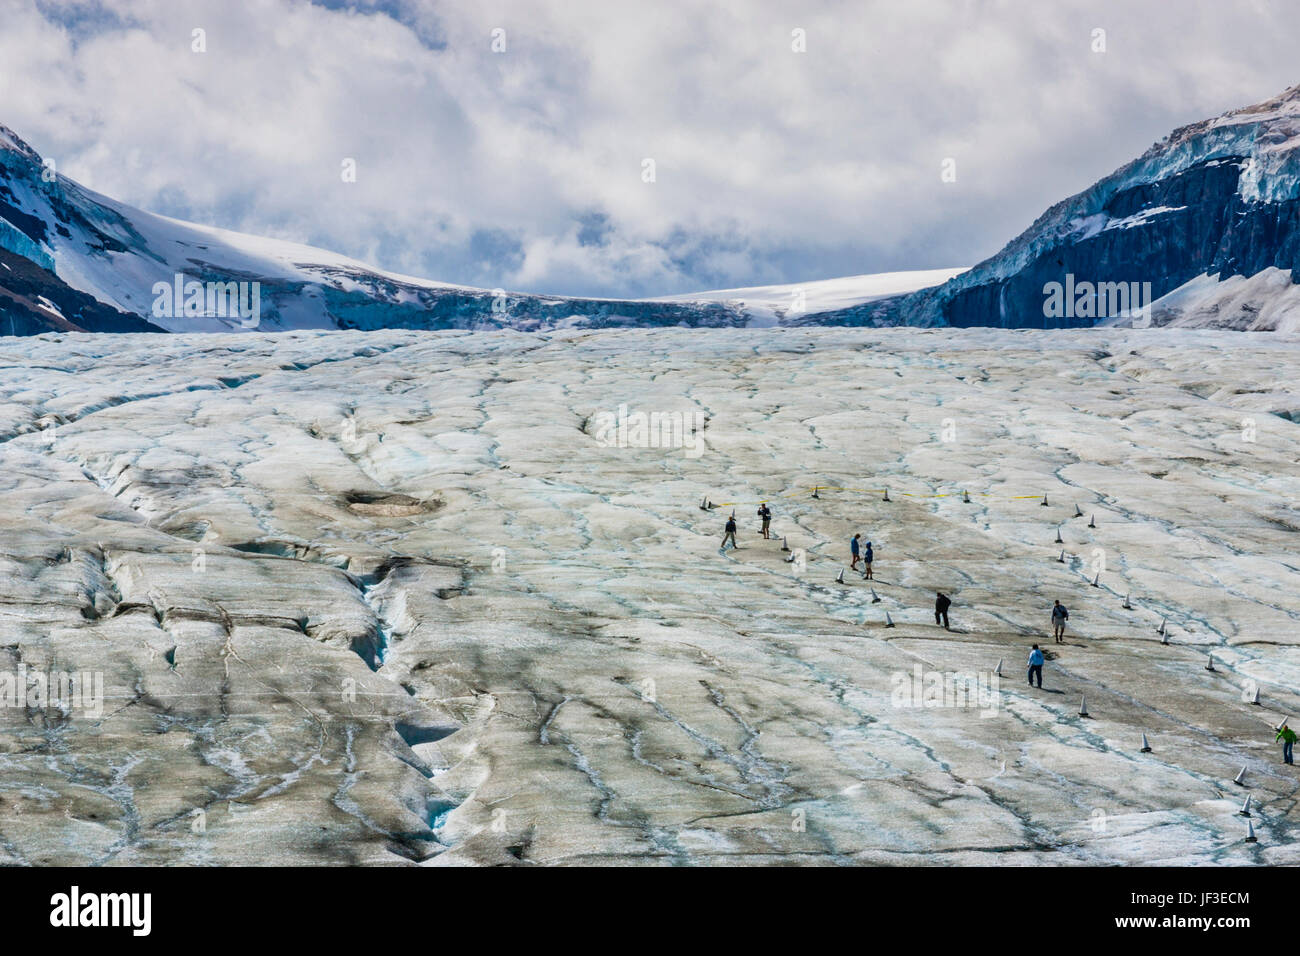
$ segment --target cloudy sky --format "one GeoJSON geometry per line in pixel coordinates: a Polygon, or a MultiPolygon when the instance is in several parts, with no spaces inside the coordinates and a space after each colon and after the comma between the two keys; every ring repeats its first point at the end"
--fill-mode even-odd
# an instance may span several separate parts
{"type": "Polygon", "coordinates": [[[1270,97],[1299,81],[1300,5],[1290,0],[928,0],[779,2],[764,0],[319,0],[0,0],[0,120],[82,184],[148,210],[223,227],[312,243],[400,272],[473,285],[576,295],[639,296],[973,263],[991,254],[1053,202],[1094,182],[1179,125],[1270,97]],[[942,181],[946,159],[954,160],[955,182],[942,181]],[[356,182],[343,181],[347,159],[356,163],[356,182]]]}

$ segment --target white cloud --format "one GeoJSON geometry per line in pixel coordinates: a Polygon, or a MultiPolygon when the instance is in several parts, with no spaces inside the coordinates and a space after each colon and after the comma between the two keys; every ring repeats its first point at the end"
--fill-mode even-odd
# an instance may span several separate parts
{"type": "Polygon", "coordinates": [[[793,6],[780,0],[617,4],[594,0],[487,0],[477,3],[360,2],[355,10],[288,0],[140,0],[118,3],[0,0],[0,120],[59,162],[60,170],[116,198],[166,214],[321,245],[404,273],[532,291],[612,295],[665,294],[703,287],[809,280],[838,274],[967,264],[990,254],[1049,205],[1131,158],[1174,126],[1273,95],[1300,78],[1291,73],[1300,22],[1279,4],[1206,0],[1180,4],[1177,14],[1154,0],[1067,0],[1033,7],[1011,2],[824,3],[793,6]],[[945,156],[957,160],[958,182],[944,185],[938,173],[945,156]],[[342,183],[339,163],[350,156],[359,164],[356,184],[342,183]],[[1107,53],[1089,50],[1094,27],[1107,29],[1107,53]],[[791,52],[791,29],[806,30],[807,53],[791,52]],[[190,51],[194,28],[206,29],[207,53],[190,51]],[[657,161],[657,182],[640,180],[644,157],[657,161]],[[490,51],[495,27],[506,30],[507,52],[490,51]],[[604,216],[602,229],[583,231],[593,216],[604,216]]]}

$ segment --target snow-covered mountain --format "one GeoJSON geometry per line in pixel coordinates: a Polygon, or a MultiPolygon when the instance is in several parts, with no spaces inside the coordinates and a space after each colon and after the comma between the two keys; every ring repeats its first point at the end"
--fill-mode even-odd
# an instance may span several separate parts
{"type": "MultiPolygon", "coordinates": [[[[44,287],[31,275],[23,296],[5,294],[7,273],[0,270],[0,331],[5,317],[21,333],[61,327],[29,304],[33,296],[72,289],[103,305],[104,314],[81,313],[69,323],[91,331],[109,328],[109,319],[145,321],[168,331],[224,331],[252,327],[269,331],[318,328],[400,328],[531,327],[552,324],[560,312],[568,315],[563,298],[512,296],[387,273],[348,258],[311,247],[182,222],[132,208],[47,171],[39,156],[12,132],[0,126],[0,254],[8,267],[18,258],[43,275],[44,287]],[[257,323],[231,309],[186,308],[184,299],[158,302],[157,283],[174,285],[179,273],[186,283],[257,283],[257,323]]],[[[720,304],[693,310],[656,308],[671,322],[694,320],[718,325],[743,324],[743,316],[720,304]]],[[[611,315],[610,308],[583,303],[584,314],[596,325],[611,315]]]]}
{"type": "Polygon", "coordinates": [[[195,331],[375,328],[536,330],[568,327],[655,326],[889,325],[1033,327],[1147,324],[1261,330],[1300,330],[1300,117],[1299,85],[1266,102],[1176,130],[1137,159],[1051,209],[994,256],[973,268],[906,272],[633,300],[597,299],[507,293],[397,275],[324,250],[182,222],[132,208],[49,172],[37,154],[10,131],[0,126],[0,332],[32,333],[54,329],[195,331]],[[257,291],[241,300],[212,297],[212,286],[231,292],[257,291]]]}
{"type": "Polygon", "coordinates": [[[728,289],[664,297],[655,301],[681,303],[712,301],[737,304],[750,316],[750,325],[774,326],[798,323],[798,318],[805,314],[825,315],[942,284],[965,270],[960,268],[870,274],[793,284],[728,289]]]}
{"type": "MultiPolygon", "coordinates": [[[[1086,190],[1055,205],[994,256],[939,287],[843,311],[837,318],[846,324],[951,326],[1056,327],[1101,324],[1147,324],[1263,330],[1300,330],[1300,300],[1294,288],[1300,272],[1300,84],[1270,100],[1175,130],[1139,157],[1086,190]],[[1053,301],[1048,288],[1075,291],[1072,301],[1053,301]],[[1126,310],[1120,293],[1134,293],[1126,310]]],[[[805,321],[830,324],[833,318],[813,314],[805,321]]]]}
{"type": "Polygon", "coordinates": [[[0,264],[0,332],[32,333],[56,329],[135,331],[159,328],[174,332],[351,328],[476,329],[686,325],[719,327],[775,324],[806,289],[814,304],[856,305],[945,280],[956,270],[869,276],[796,286],[737,289],[652,300],[615,300],[520,294],[455,285],[382,271],[350,258],[313,247],[193,224],[135,209],[48,171],[37,153],[8,129],[0,126],[0,264]],[[252,295],[243,300],[248,310],[241,314],[230,300],[186,306],[185,283],[257,283],[257,321],[251,321],[252,295]],[[178,273],[183,279],[177,295],[164,295],[160,308],[157,283],[174,289],[178,273]],[[25,283],[7,281],[22,271],[25,283]]]}

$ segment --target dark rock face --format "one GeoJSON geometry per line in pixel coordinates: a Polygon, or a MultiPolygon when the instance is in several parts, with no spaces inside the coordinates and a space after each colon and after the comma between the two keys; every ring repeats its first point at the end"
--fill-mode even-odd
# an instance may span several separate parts
{"type": "Polygon", "coordinates": [[[57,277],[26,259],[0,247],[0,335],[33,335],[51,331],[118,332],[161,332],[165,331],[140,317],[121,312],[96,300],[91,296],[73,289],[57,277]],[[55,307],[50,307],[41,301],[42,297],[55,307]]]}
{"type": "Polygon", "coordinates": [[[932,295],[946,324],[961,327],[993,325],[1012,328],[1051,328],[1088,326],[1110,316],[1105,301],[1089,309],[1075,309],[1064,315],[1046,315],[1044,287],[1051,283],[1110,283],[1136,284],[1156,299],[1201,274],[1252,275],[1268,267],[1300,269],[1300,203],[1294,200],[1276,203],[1242,202],[1236,190],[1245,159],[1236,157],[1199,164],[1166,180],[1117,192],[1102,210],[1112,224],[1094,235],[1054,245],[1013,276],[960,290],[950,297],[932,295]]]}
{"type": "Polygon", "coordinates": [[[891,325],[1030,328],[1089,326],[1133,308],[1140,309],[1199,276],[1248,277],[1273,268],[1289,272],[1292,282],[1300,281],[1300,89],[1298,85],[1265,102],[1175,130],[1141,156],[1086,190],[1053,206],[995,255],[943,285],[834,312],[802,316],[799,325],[891,325]]]}
{"type": "Polygon", "coordinates": [[[1055,205],[993,257],[941,286],[851,310],[854,323],[1050,328],[1091,325],[1117,316],[1116,299],[1101,296],[1098,285],[1121,283],[1138,294],[1138,310],[1199,276],[1249,277],[1268,269],[1282,269],[1300,282],[1300,89],[1298,85],[1265,102],[1176,130],[1136,159],[1077,195],[1055,205]],[[1081,287],[1084,294],[1061,310],[1049,295],[1055,289],[1081,287]]]}
{"type": "Polygon", "coordinates": [[[41,219],[27,214],[4,200],[6,194],[12,195],[3,181],[7,176],[3,167],[0,167],[0,217],[6,220],[34,242],[40,243],[46,241],[46,231],[45,224],[41,219]]]}

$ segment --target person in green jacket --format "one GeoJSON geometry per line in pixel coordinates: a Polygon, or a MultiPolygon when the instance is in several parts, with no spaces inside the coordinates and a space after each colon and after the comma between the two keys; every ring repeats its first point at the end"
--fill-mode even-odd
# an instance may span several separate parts
{"type": "Polygon", "coordinates": [[[1283,740],[1283,759],[1286,764],[1294,764],[1293,755],[1293,746],[1297,738],[1296,733],[1284,723],[1279,729],[1275,740],[1283,740]]]}

